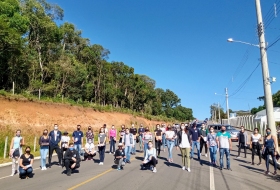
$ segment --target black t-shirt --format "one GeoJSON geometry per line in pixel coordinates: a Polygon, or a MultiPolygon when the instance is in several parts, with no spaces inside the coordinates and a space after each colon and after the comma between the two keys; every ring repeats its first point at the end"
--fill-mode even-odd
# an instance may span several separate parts
{"type": "Polygon", "coordinates": [[[161,136],[162,129],[161,131],[161,129],[157,129],[155,130],[156,136],[161,136]]]}
{"type": "Polygon", "coordinates": [[[240,142],[243,143],[245,142],[245,137],[243,132],[240,132],[240,142]]]}
{"type": "Polygon", "coordinates": [[[34,157],[31,153],[27,159],[25,156],[25,154],[22,154],[20,158],[21,160],[22,158],[22,165],[25,166],[29,165],[30,164],[32,159],[34,159],[34,157]]]}
{"type": "Polygon", "coordinates": [[[130,128],[130,133],[133,133],[131,134],[136,135],[137,133],[137,129],[135,128],[130,128]]]}
{"type": "Polygon", "coordinates": [[[121,150],[117,149],[115,153],[115,157],[120,156],[124,157],[125,155],[125,154],[124,150],[121,150]]]}

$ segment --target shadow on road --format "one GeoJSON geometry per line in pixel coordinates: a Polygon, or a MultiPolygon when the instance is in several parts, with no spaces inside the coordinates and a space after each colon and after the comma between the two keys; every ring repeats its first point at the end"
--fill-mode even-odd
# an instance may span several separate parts
{"type": "Polygon", "coordinates": [[[178,164],[174,163],[166,162],[164,162],[165,165],[169,167],[171,166],[172,167],[182,168],[182,166],[178,164]]]}
{"type": "Polygon", "coordinates": [[[136,160],[140,160],[143,161],[143,157],[136,156],[135,158],[136,160]]]}
{"type": "Polygon", "coordinates": [[[158,157],[158,159],[168,161],[168,159],[164,157],[158,157]]]}
{"type": "Polygon", "coordinates": [[[251,163],[244,160],[235,158],[234,160],[238,161],[239,162],[248,163],[246,164],[251,163]]]}

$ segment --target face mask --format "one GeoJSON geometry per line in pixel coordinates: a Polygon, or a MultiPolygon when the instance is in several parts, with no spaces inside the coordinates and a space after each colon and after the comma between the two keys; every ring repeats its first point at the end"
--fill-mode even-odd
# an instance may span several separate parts
{"type": "Polygon", "coordinates": [[[114,129],[114,127],[111,128],[114,129]]]}
{"type": "Polygon", "coordinates": [[[47,135],[47,132],[44,132],[43,135],[47,135]]]}
{"type": "Polygon", "coordinates": [[[181,126],[182,131],[185,127],[183,126],[181,126]]]}
{"type": "Polygon", "coordinates": [[[88,141],[89,144],[93,143],[91,142],[93,141],[88,141]]]}
{"type": "Polygon", "coordinates": [[[56,126],[55,125],[54,130],[58,130],[58,127],[56,126]]]}
{"type": "Polygon", "coordinates": [[[16,134],[17,137],[20,137],[20,134],[16,134]]]}
{"type": "Polygon", "coordinates": [[[91,131],[91,128],[88,128],[88,131],[91,131]]]}
{"type": "Polygon", "coordinates": [[[152,148],[152,145],[149,145],[149,148],[152,148]]]}
{"type": "Polygon", "coordinates": [[[29,154],[30,154],[30,150],[26,150],[26,153],[29,154]]]}
{"type": "Polygon", "coordinates": [[[223,129],[220,131],[225,132],[225,130],[223,129]]]}
{"type": "Polygon", "coordinates": [[[269,131],[268,130],[267,135],[270,135],[272,133],[269,131]]]}
{"type": "Polygon", "coordinates": [[[80,131],[80,128],[77,128],[78,131],[80,131]]]}
{"type": "Polygon", "coordinates": [[[74,147],[69,147],[69,150],[72,151],[74,150],[74,147]]]}
{"type": "Polygon", "coordinates": [[[210,130],[211,133],[215,132],[213,131],[215,130],[210,130]]]}
{"type": "Polygon", "coordinates": [[[259,133],[257,132],[259,131],[254,131],[255,134],[259,133]]]}

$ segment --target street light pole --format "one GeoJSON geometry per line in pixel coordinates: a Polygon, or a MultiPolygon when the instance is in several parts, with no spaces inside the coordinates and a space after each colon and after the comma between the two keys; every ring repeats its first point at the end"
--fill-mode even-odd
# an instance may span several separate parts
{"type": "Polygon", "coordinates": [[[225,88],[226,96],[226,103],[227,115],[228,125],[230,125],[229,113],[229,109],[228,98],[228,90],[229,89],[225,88]]]}
{"type": "Polygon", "coordinates": [[[218,101],[218,105],[219,113],[218,111],[219,115],[219,124],[221,124],[220,109],[220,105],[218,101]]]}
{"type": "Polygon", "coordinates": [[[270,79],[269,75],[268,62],[267,58],[266,45],[264,33],[264,27],[262,17],[261,9],[260,0],[255,0],[257,17],[258,27],[259,44],[261,57],[262,68],[263,82],[265,97],[265,102],[267,118],[267,126],[270,127],[272,135],[276,136],[277,139],[277,134],[275,125],[274,114],[272,98],[271,87],[270,79]]]}

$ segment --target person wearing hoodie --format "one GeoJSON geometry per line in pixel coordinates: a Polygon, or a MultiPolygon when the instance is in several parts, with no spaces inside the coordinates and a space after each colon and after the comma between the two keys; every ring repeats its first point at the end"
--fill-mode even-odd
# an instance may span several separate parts
{"type": "Polygon", "coordinates": [[[241,130],[238,134],[238,143],[239,141],[238,150],[238,154],[237,158],[240,158],[241,147],[242,148],[244,149],[244,158],[246,158],[246,148],[248,141],[248,135],[244,128],[244,126],[241,126],[241,130]]]}
{"type": "Polygon", "coordinates": [[[74,145],[75,144],[71,143],[70,142],[69,147],[66,151],[64,155],[66,171],[67,171],[67,176],[71,176],[72,171],[75,169],[80,167],[80,156],[78,151],[74,149],[74,145]]]}

